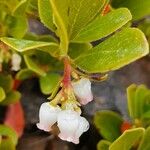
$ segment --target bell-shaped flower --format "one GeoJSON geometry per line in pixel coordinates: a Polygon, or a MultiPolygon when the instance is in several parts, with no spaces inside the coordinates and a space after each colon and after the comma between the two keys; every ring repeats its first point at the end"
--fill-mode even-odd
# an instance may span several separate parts
{"type": "Polygon", "coordinates": [[[64,140],[75,143],[76,144],[80,143],[79,142],[79,138],[83,132],[87,131],[89,127],[89,123],[86,121],[85,121],[86,119],[80,116],[79,113],[72,110],[64,110],[59,113],[57,121],[60,132],[58,136],[63,140],[64,140]]]}
{"type": "Polygon", "coordinates": [[[58,114],[61,110],[59,106],[57,106],[55,107],[51,105],[47,102],[46,102],[42,104],[40,108],[39,115],[39,123],[37,123],[37,127],[42,130],[49,132],[51,129],[52,125],[53,125],[55,124],[57,120],[57,116],[58,114]]]}
{"type": "Polygon", "coordinates": [[[79,100],[81,104],[85,105],[91,101],[93,100],[93,95],[91,89],[91,83],[89,79],[85,78],[81,78],[80,80],[76,82],[72,82],[72,84],[75,95],[79,100]]]}
{"type": "Polygon", "coordinates": [[[14,53],[13,55],[12,53],[11,63],[12,67],[10,68],[14,71],[16,71],[20,70],[21,60],[22,60],[20,55],[16,53],[14,53]]]}

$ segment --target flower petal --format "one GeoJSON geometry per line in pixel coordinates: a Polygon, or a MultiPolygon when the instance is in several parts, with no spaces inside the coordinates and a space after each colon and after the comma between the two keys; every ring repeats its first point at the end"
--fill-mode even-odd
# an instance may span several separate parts
{"type": "Polygon", "coordinates": [[[75,94],[79,100],[81,104],[85,105],[91,101],[93,100],[93,95],[91,89],[91,84],[90,80],[86,78],[84,78],[80,79],[80,80],[76,82],[72,82],[72,84],[74,91],[75,94]]]}
{"type": "Polygon", "coordinates": [[[40,108],[39,115],[39,120],[40,120],[38,124],[37,122],[37,127],[42,130],[47,131],[47,132],[51,130],[51,126],[56,123],[57,119],[57,116],[58,114],[61,110],[59,106],[55,107],[51,105],[47,102],[45,103],[43,103],[40,108]]]}

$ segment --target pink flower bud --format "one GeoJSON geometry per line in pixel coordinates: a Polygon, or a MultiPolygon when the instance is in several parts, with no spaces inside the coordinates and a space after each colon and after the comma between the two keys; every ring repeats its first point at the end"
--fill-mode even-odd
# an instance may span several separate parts
{"type": "Polygon", "coordinates": [[[83,132],[87,131],[89,127],[89,123],[86,120],[86,119],[80,116],[79,113],[76,112],[72,110],[64,110],[59,113],[57,121],[60,132],[60,134],[58,136],[63,140],[64,140],[75,143],[76,144],[80,143],[79,142],[79,138],[82,134],[83,132]]]}
{"type": "Polygon", "coordinates": [[[12,56],[11,63],[12,67],[10,68],[14,71],[16,71],[20,70],[21,60],[22,60],[20,55],[16,53],[15,52],[12,56]]]}
{"type": "Polygon", "coordinates": [[[51,126],[55,124],[57,120],[57,116],[58,114],[61,110],[59,106],[55,107],[51,105],[47,102],[46,102],[42,104],[40,108],[39,115],[39,123],[37,123],[37,127],[42,130],[49,132],[51,130],[51,126]]]}
{"type": "Polygon", "coordinates": [[[79,100],[81,104],[85,105],[91,101],[93,100],[93,95],[91,89],[91,84],[90,80],[86,78],[84,78],[80,79],[80,80],[76,82],[72,82],[73,89],[76,96],[79,100]]]}

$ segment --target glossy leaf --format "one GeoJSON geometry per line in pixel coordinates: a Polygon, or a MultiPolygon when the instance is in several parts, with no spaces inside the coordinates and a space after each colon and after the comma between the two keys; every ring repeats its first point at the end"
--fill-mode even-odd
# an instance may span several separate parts
{"type": "Polygon", "coordinates": [[[99,39],[107,36],[120,28],[124,25],[129,21],[132,19],[131,13],[130,13],[128,9],[124,8],[120,8],[120,9],[115,10],[103,16],[98,16],[94,21],[89,24],[84,28],[80,31],[80,32],[73,40],[73,41],[80,42],[88,42],[95,41],[99,39]]]}
{"type": "Polygon", "coordinates": [[[0,89],[0,102],[4,100],[6,97],[6,95],[4,90],[1,86],[0,89]]]}
{"type": "Polygon", "coordinates": [[[3,105],[7,105],[15,103],[19,100],[20,100],[21,96],[20,92],[13,90],[14,91],[9,91],[11,92],[7,93],[6,97],[0,104],[3,105]]]}
{"type": "Polygon", "coordinates": [[[97,112],[94,117],[94,123],[96,127],[100,133],[103,138],[112,142],[113,141],[121,135],[120,129],[121,125],[123,122],[123,120],[121,116],[114,112],[110,111],[99,111],[101,112],[97,112]]]}
{"type": "Polygon", "coordinates": [[[34,73],[32,73],[34,72],[29,69],[25,68],[26,69],[21,69],[16,75],[16,79],[20,80],[24,80],[29,78],[33,76],[34,73]]]}
{"type": "Polygon", "coordinates": [[[92,45],[89,43],[70,43],[69,48],[69,50],[68,55],[73,59],[79,56],[84,53],[86,53],[91,47],[92,49],[92,45]]]}
{"type": "Polygon", "coordinates": [[[60,80],[60,75],[55,73],[47,73],[46,76],[40,77],[40,81],[39,79],[40,83],[40,86],[42,93],[47,94],[51,94],[54,89],[60,80]]]}
{"type": "Polygon", "coordinates": [[[115,8],[122,7],[127,7],[131,12],[133,16],[133,19],[136,20],[143,18],[145,16],[149,15],[150,13],[150,1],[148,0],[113,0],[112,3],[112,4],[115,8]]]}
{"type": "Polygon", "coordinates": [[[68,40],[68,35],[67,31],[68,29],[68,12],[69,0],[50,0],[50,2],[51,4],[54,17],[54,22],[57,28],[56,34],[57,32],[57,34],[60,38],[60,45],[61,55],[65,55],[67,54],[69,41],[68,40]]]}
{"type": "Polygon", "coordinates": [[[13,80],[11,75],[0,74],[0,85],[5,91],[7,94],[13,87],[13,80]]]}
{"type": "Polygon", "coordinates": [[[133,28],[127,28],[111,37],[90,50],[86,53],[80,56],[74,60],[74,63],[81,69],[87,72],[92,73],[96,73],[100,72],[102,73],[118,69],[142,57],[149,53],[149,47],[146,39],[144,35],[140,30],[133,28]]]}
{"type": "Polygon", "coordinates": [[[12,141],[15,146],[18,142],[18,138],[16,132],[12,129],[4,125],[0,125],[0,135],[8,137],[12,140],[12,141]]]}
{"type": "Polygon", "coordinates": [[[6,44],[13,49],[19,52],[25,52],[30,50],[39,48],[48,46],[50,48],[46,51],[48,52],[52,50],[52,51],[57,48],[58,48],[58,45],[56,43],[50,42],[33,41],[28,40],[18,39],[3,37],[4,38],[0,38],[0,40],[6,44]]]}
{"type": "Polygon", "coordinates": [[[109,147],[111,143],[108,141],[104,140],[100,140],[100,141],[97,145],[97,150],[109,150],[109,147]]]}
{"type": "Polygon", "coordinates": [[[148,127],[145,132],[144,136],[138,148],[138,150],[150,150],[150,141],[149,143],[150,135],[150,127],[148,127]]]}
{"type": "Polygon", "coordinates": [[[57,30],[56,29],[56,28],[53,22],[53,15],[51,6],[50,1],[51,0],[38,0],[38,9],[41,22],[48,28],[53,31],[57,30]]]}
{"type": "Polygon", "coordinates": [[[136,128],[134,129],[126,130],[121,136],[110,145],[109,150],[130,150],[135,143],[136,145],[136,141],[137,143],[139,139],[143,137],[145,131],[144,128],[136,128]]]}
{"type": "Polygon", "coordinates": [[[30,70],[36,73],[41,76],[45,76],[46,75],[45,71],[40,68],[41,67],[37,65],[39,64],[35,64],[37,63],[33,61],[35,60],[31,60],[33,59],[29,57],[31,56],[24,55],[24,59],[27,66],[29,70],[30,70]]]}
{"type": "Polygon", "coordinates": [[[70,1],[69,18],[69,32],[68,30],[71,41],[81,30],[82,29],[89,23],[93,20],[94,20],[97,15],[100,14],[103,9],[103,8],[108,1],[106,0],[72,0],[70,1]]]}

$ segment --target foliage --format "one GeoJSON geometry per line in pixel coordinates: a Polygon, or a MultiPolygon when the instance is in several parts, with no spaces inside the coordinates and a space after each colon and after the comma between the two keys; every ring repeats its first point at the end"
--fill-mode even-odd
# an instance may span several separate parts
{"type": "MultiPolygon", "coordinates": [[[[131,22],[133,15],[133,20],[139,19],[150,13],[149,8],[149,1],[145,0],[140,7],[138,6],[134,9],[135,4],[142,2],[139,0],[132,2],[126,1],[124,3],[118,0],[112,2],[112,6],[118,9],[110,9],[109,13],[104,12],[109,3],[109,0],[28,0],[0,0],[0,81],[0,105],[8,106],[9,104],[14,105],[20,100],[21,94],[14,86],[16,79],[21,81],[32,77],[35,77],[39,79],[40,88],[42,93],[47,95],[51,95],[51,99],[55,96],[61,86],[62,78],[60,72],[63,68],[62,66],[64,58],[69,58],[69,61],[73,70],[72,77],[76,79],[80,76],[84,76],[90,78],[93,73],[107,73],[111,71],[116,70],[148,54],[149,52],[149,47],[145,36],[139,29],[128,26],[131,22]],[[41,21],[45,27],[49,29],[54,34],[46,35],[41,35],[33,34],[29,29],[28,23],[30,18],[41,21]],[[20,55],[22,59],[20,71],[12,71],[11,67],[12,63],[12,56],[15,52],[20,55]],[[96,46],[90,43],[101,40],[96,46]],[[121,6],[128,8],[117,8],[121,6]]],[[[108,128],[101,126],[98,128],[102,128],[102,135],[111,142],[104,141],[99,144],[99,146],[106,147],[120,135],[118,128],[122,122],[122,118],[117,114],[110,112],[105,112],[102,116],[110,117],[109,123],[107,124],[108,128]],[[110,123],[116,124],[108,131],[110,123]],[[109,132],[113,133],[113,136],[109,134],[109,132]]],[[[144,105],[140,100],[142,99],[138,87],[133,87],[133,93],[129,91],[129,98],[133,96],[134,89],[139,98],[134,101],[138,101],[142,104],[137,106],[131,103],[129,109],[131,116],[134,120],[140,119],[145,123],[144,127],[148,125],[149,113],[148,111],[149,107],[144,105]]],[[[4,140],[2,137],[1,149],[15,149],[16,141],[15,143],[11,137],[4,140]],[[10,148],[5,147],[9,144],[10,148]]],[[[149,37],[149,21],[146,20],[139,28],[149,37]]],[[[140,127],[139,130],[133,130],[134,134],[142,135],[144,131],[140,127]]],[[[131,133],[131,140],[129,145],[132,144],[132,130],[131,133]]],[[[141,88],[147,93],[147,89],[144,87],[141,88]]],[[[99,121],[103,123],[103,117],[101,117],[99,121]]],[[[146,130],[145,135],[149,132],[146,130]]],[[[143,143],[147,142],[145,139],[143,143]]]]}
{"type": "Polygon", "coordinates": [[[128,86],[127,91],[128,106],[129,114],[131,120],[130,122],[123,119],[119,114],[112,111],[101,111],[96,113],[94,117],[94,123],[102,137],[104,138],[106,142],[103,140],[98,143],[97,148],[99,150],[118,150],[122,149],[125,150],[129,150],[132,148],[134,148],[138,150],[149,149],[150,147],[148,140],[149,139],[150,123],[150,112],[149,114],[150,107],[149,103],[150,97],[150,90],[143,85],[136,86],[135,84],[128,86]],[[103,148],[103,147],[107,147],[108,148],[103,148]]]}

